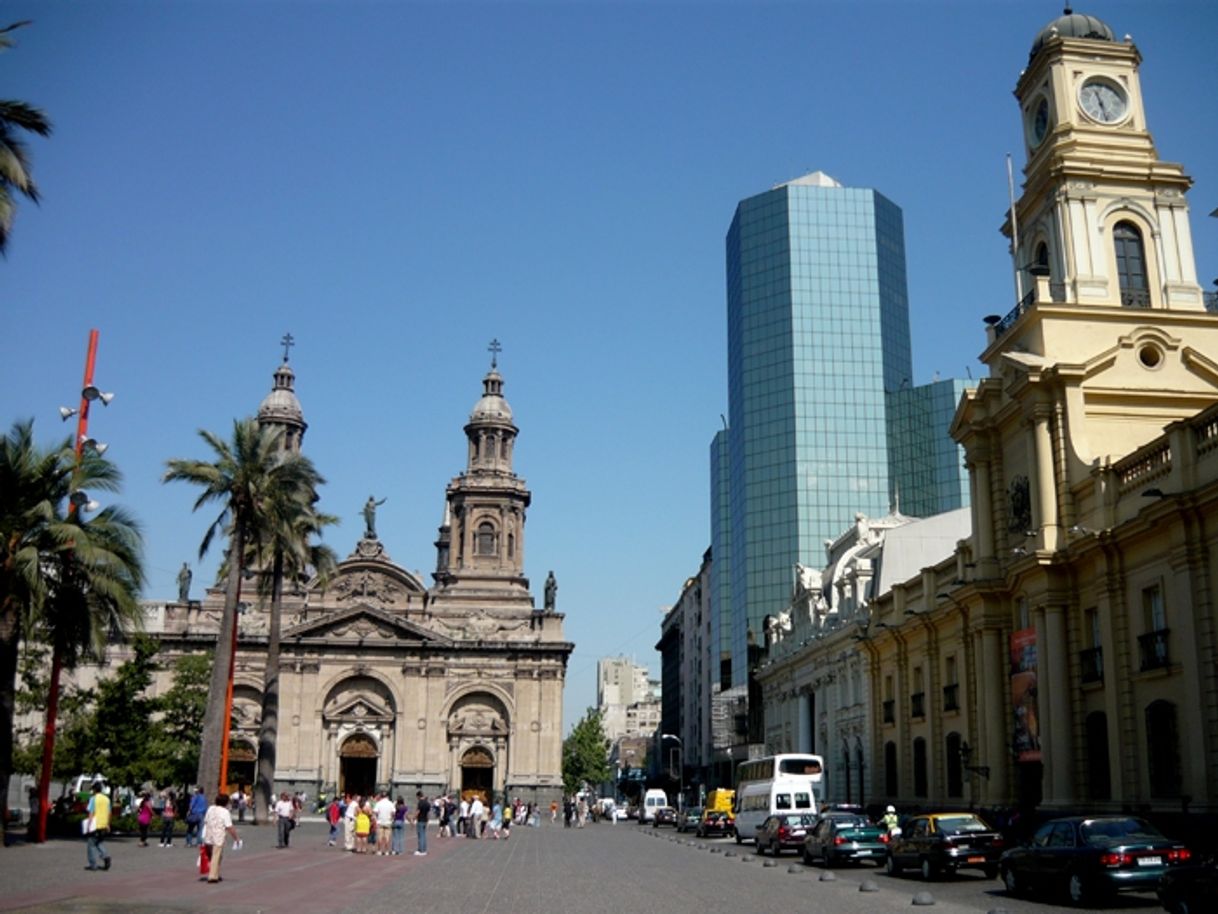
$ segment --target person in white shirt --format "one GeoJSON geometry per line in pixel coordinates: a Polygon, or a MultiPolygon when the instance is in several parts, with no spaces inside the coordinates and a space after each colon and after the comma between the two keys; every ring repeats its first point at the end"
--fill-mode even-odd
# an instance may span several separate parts
{"type": "Polygon", "coordinates": [[[220,863],[226,835],[231,835],[235,843],[238,839],[238,834],[233,824],[229,808],[229,795],[222,792],[216,796],[214,805],[208,808],[204,818],[202,838],[210,856],[209,872],[207,878],[208,883],[221,882],[220,863]]]}
{"type": "Polygon", "coordinates": [[[287,848],[290,843],[290,834],[294,824],[295,807],[287,792],[283,791],[274,806],[274,810],[277,821],[277,828],[278,848],[287,848]]]}
{"type": "Polygon", "coordinates": [[[360,797],[348,794],[344,815],[344,849],[353,852],[355,848],[355,822],[360,804],[360,797]]]}
{"type": "Polygon", "coordinates": [[[467,799],[462,798],[459,803],[458,810],[457,832],[462,837],[468,837],[468,832],[469,810],[470,805],[467,799]]]}
{"type": "Polygon", "coordinates": [[[382,793],[378,795],[377,801],[374,805],[373,810],[377,825],[377,855],[383,856],[389,855],[394,815],[396,807],[386,794],[382,793]]]}
{"type": "Polygon", "coordinates": [[[485,810],[483,803],[478,795],[474,795],[469,807],[469,819],[467,837],[476,839],[481,837],[482,820],[485,810]]]}

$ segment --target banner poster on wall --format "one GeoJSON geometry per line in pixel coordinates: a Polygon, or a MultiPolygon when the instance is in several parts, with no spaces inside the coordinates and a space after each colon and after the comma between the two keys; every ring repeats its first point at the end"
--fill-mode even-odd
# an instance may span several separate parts
{"type": "Polygon", "coordinates": [[[1011,689],[1014,717],[1013,748],[1018,762],[1033,762],[1042,760],[1039,735],[1036,632],[1033,627],[1012,632],[1010,637],[1011,689]]]}

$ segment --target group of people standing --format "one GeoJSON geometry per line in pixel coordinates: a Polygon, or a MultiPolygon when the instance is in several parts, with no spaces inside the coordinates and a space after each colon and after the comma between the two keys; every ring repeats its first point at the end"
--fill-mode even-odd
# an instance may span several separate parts
{"type": "Polygon", "coordinates": [[[330,827],[328,846],[336,846],[341,829],[344,850],[362,854],[372,852],[380,856],[400,856],[405,850],[405,828],[408,823],[415,825],[417,840],[416,856],[425,856],[427,852],[427,824],[434,811],[438,811],[443,801],[438,799],[434,805],[421,791],[416,791],[416,800],[413,811],[401,796],[392,801],[387,792],[380,792],[371,797],[364,797],[347,793],[342,799],[334,798],[326,809],[326,817],[330,827]]]}

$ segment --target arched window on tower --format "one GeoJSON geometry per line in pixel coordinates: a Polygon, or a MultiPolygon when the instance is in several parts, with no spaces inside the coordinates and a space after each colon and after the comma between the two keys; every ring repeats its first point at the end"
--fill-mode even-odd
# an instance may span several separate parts
{"type": "Polygon", "coordinates": [[[1114,227],[1113,238],[1122,307],[1150,308],[1150,299],[1142,234],[1136,226],[1129,222],[1120,222],[1114,227]]]}
{"type": "Polygon", "coordinates": [[[487,520],[478,525],[475,537],[475,554],[483,556],[494,556],[497,551],[495,526],[487,520]]]}
{"type": "Polygon", "coordinates": [[[514,535],[509,533],[507,537],[507,552],[508,558],[515,558],[515,540],[514,535]]]}
{"type": "Polygon", "coordinates": [[[1049,250],[1047,244],[1042,241],[1037,245],[1035,255],[1034,266],[1048,270],[1050,268],[1049,255],[1049,250]]]}

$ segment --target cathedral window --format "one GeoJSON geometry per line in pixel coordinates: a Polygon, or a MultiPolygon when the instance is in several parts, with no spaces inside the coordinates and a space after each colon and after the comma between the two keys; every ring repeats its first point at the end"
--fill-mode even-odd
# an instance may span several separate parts
{"type": "Polygon", "coordinates": [[[476,555],[491,556],[497,553],[496,533],[494,525],[488,521],[480,524],[477,529],[475,539],[475,551],[476,555]]]}
{"type": "Polygon", "coordinates": [[[1115,227],[1113,233],[1117,271],[1122,305],[1127,307],[1146,308],[1150,307],[1150,298],[1148,286],[1144,246],[1141,231],[1130,222],[1120,222],[1115,227]]]}
{"type": "Polygon", "coordinates": [[[514,534],[508,534],[507,539],[507,554],[509,558],[514,558],[515,554],[515,549],[514,534]]]}

